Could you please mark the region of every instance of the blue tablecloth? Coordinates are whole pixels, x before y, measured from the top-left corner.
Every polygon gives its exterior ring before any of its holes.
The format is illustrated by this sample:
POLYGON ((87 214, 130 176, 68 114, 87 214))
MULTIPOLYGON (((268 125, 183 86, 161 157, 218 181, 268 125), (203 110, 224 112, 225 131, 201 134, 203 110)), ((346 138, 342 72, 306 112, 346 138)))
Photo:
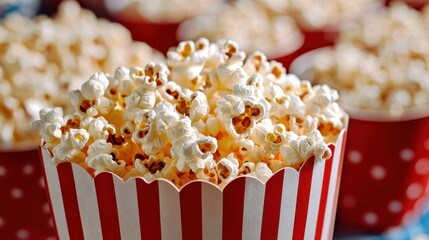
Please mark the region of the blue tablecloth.
POLYGON ((417 240, 429 240, 429 207, 423 216, 418 221, 407 226, 401 228, 397 228, 390 230, 381 236, 371 235, 365 235, 349 236, 337 237, 334 239, 339 240, 406 240, 410 239, 417 240))

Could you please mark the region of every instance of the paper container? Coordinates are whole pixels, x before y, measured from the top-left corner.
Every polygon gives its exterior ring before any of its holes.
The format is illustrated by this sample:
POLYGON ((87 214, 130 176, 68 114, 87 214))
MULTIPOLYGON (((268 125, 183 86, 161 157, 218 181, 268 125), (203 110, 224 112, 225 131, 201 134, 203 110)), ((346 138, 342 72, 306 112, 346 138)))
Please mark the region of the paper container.
POLYGON ((128 18, 125 16, 115 15, 111 15, 110 18, 111 20, 120 24, 127 28, 131 33, 134 40, 138 41, 142 41, 164 54, 166 54, 169 48, 173 46, 177 46, 178 42, 176 38, 176 31, 179 23, 160 22, 150 22, 143 20, 135 20, 128 18))
POLYGON ((39 157, 37 146, 15 149, 7 148, 0 149, 0 239, 47 239, 56 235, 53 225, 45 188, 40 162, 38 161, 39 157))
MULTIPOLYGON (((421 109, 408 110, 401 118, 395 118, 386 113, 378 111, 369 111, 346 109, 350 116, 349 132, 342 177, 338 208, 337 219, 341 224, 340 232, 355 231, 363 231, 382 232, 392 227, 408 224, 419 217, 424 212, 427 196, 426 192, 428 187, 429 175, 429 107, 421 109)), ((322 48, 303 55, 292 64, 291 71, 301 77, 306 76, 311 80, 310 68, 315 55, 326 49, 322 48)))
MULTIPOLYGON (((408 3, 406 4, 413 8, 420 11, 421 10, 426 6, 429 2, 428 0, 403 0, 401 1, 408 3)), ((393 0, 385 0, 384 2, 386 6, 390 5, 392 2, 396 2, 393 0)))
POLYGON ((132 178, 125 182, 110 173, 102 173, 93 178, 83 168, 73 163, 62 163, 56 166, 51 163, 51 156, 46 149, 40 147, 41 159, 48 188, 58 233, 60 239, 162 239, 276 239, 330 239, 332 234, 346 133, 345 129, 340 135, 335 145, 329 145, 334 155, 330 160, 315 162, 313 158, 306 162, 299 172, 291 168, 286 168, 278 172, 265 184, 252 177, 239 177, 227 185, 222 191, 216 186, 207 182, 196 181, 188 184, 179 191, 173 184, 165 180, 156 180, 149 184, 141 178, 132 178))
POLYGON ((339 202, 338 218, 342 223, 354 228, 376 231, 383 231, 391 227, 408 224, 424 213, 425 193, 428 187, 429 175, 429 110, 426 116, 408 120, 386 121, 386 119, 356 119, 360 116, 351 114, 349 130, 349 137, 346 149, 345 160, 343 171, 342 186, 340 193, 339 202))

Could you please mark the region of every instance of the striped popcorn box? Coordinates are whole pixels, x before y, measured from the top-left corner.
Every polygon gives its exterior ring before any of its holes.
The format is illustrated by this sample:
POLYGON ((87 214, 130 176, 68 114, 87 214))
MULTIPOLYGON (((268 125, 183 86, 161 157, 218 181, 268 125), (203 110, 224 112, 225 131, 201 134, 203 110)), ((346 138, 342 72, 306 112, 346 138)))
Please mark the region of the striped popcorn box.
POLYGON ((141 178, 132 178, 124 182, 114 174, 104 172, 93 178, 82 168, 76 164, 67 162, 56 166, 51 163, 51 156, 47 150, 40 146, 41 160, 59 239, 213 239, 331 239, 341 174, 343 155, 346 137, 346 130, 342 130, 336 143, 328 145, 334 154, 326 161, 315 161, 313 157, 307 161, 299 171, 291 168, 286 168, 279 171, 265 184, 255 178, 247 176, 238 177, 221 190, 210 182, 195 181, 188 184, 179 190, 171 183, 165 180, 158 180, 148 183, 141 178))

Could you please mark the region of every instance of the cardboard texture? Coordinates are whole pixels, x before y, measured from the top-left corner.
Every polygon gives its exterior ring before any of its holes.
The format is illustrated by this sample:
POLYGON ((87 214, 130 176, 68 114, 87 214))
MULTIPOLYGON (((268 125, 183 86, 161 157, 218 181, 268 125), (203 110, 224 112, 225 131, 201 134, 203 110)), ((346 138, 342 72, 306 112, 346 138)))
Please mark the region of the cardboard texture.
POLYGON ((208 182, 196 181, 189 183, 179 191, 171 182, 164 180, 156 180, 148 184, 142 178, 132 178, 125 182, 110 173, 102 173, 93 178, 79 165, 72 163, 62 163, 56 166, 51 163, 51 157, 47 150, 40 146, 42 161, 58 232, 60 239, 139 239, 260 239, 332 239, 332 234, 342 162, 347 131, 343 130, 335 145, 329 145, 334 155, 328 161, 315 161, 313 157, 307 161, 299 171, 291 168, 286 168, 279 171, 265 184, 255 178, 247 176, 239 177, 228 184, 222 191, 216 186, 208 182))
POLYGON ((55 235, 53 224, 51 224, 52 218, 44 184, 42 170, 40 166, 38 148, 33 146, 33 148, 29 147, 22 149, 18 148, 9 150, 3 149, 0 150, 0 239, 19 239, 25 236, 29 239, 46 239, 55 235))

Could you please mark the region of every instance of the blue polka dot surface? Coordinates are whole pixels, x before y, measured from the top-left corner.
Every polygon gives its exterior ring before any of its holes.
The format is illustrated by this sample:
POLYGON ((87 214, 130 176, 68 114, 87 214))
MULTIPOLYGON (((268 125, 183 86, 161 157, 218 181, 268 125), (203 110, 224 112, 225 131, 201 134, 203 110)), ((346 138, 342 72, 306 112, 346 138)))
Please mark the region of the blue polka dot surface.
POLYGON ((396 240, 429 240, 429 205, 426 210, 424 215, 416 222, 410 224, 404 227, 393 228, 381 235, 361 234, 352 234, 348 235, 347 233, 341 233, 342 236, 335 237, 336 240, 396 240))

